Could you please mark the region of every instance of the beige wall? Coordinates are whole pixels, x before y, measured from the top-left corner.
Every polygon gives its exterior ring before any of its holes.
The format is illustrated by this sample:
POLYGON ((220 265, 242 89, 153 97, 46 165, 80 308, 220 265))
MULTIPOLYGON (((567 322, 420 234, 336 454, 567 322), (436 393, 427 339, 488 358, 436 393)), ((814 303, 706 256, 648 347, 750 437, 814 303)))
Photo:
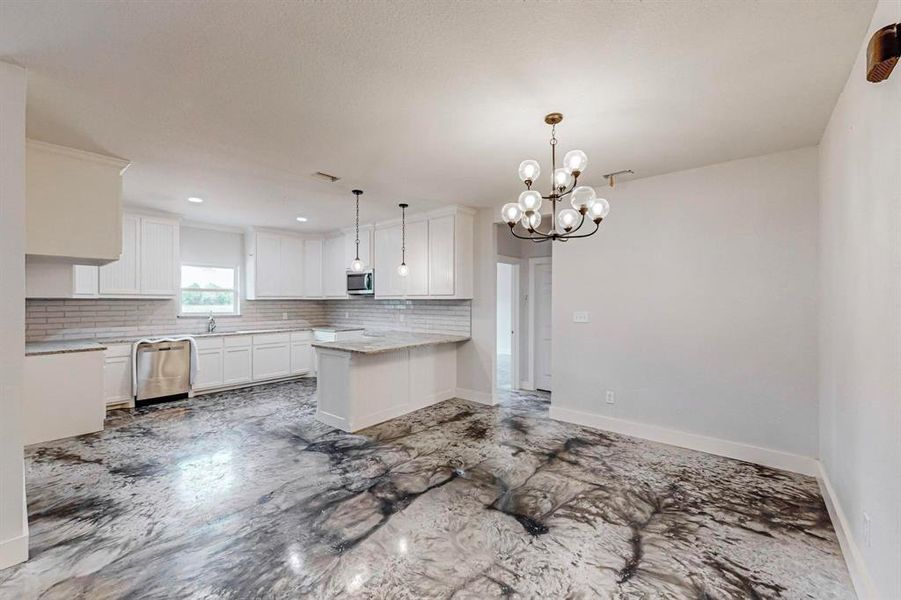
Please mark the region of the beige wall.
POLYGON ((854 579, 862 598, 901 598, 901 67, 896 68, 890 79, 877 85, 865 81, 865 44, 872 32, 887 24, 901 21, 901 1, 880 1, 853 68, 820 145, 820 230, 821 248, 820 457, 847 523, 853 547, 848 558, 860 558, 866 569, 854 579), (870 541, 866 535, 865 513, 870 517, 870 541))
POLYGON ((810 457, 817 451, 816 368, 817 150, 805 148, 623 183, 606 193, 613 208, 596 236, 554 246, 553 267, 553 406, 810 457), (573 311, 590 311, 590 323, 573 323, 573 311), (616 404, 605 403, 605 390, 615 391, 616 404))
POLYGON ((26 74, 22 69, 0 61, 0 341, 0 457, 0 569, 26 559, 28 551, 28 533, 26 524, 23 455, 23 435, 22 396, 24 361, 24 306, 25 284, 24 276, 25 230, 25 130, 26 74))

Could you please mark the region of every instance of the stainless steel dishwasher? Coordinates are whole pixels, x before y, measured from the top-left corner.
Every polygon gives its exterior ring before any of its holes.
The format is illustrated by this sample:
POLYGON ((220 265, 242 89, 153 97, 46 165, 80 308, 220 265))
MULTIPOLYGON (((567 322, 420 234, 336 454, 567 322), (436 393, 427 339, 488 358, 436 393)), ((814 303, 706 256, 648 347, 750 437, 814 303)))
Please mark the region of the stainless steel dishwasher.
POLYGON ((191 355, 189 341, 178 341, 176 342, 159 342, 143 343, 139 345, 136 353, 137 401, 189 393, 190 387, 190 365, 191 355))

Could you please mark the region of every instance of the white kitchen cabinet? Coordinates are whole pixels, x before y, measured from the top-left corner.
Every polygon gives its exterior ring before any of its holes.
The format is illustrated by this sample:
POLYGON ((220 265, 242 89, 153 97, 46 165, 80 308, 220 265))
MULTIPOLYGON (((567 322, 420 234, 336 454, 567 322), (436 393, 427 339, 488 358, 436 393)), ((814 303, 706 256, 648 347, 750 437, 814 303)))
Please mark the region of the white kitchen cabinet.
POLYGON ((177 222, 171 220, 148 217, 141 217, 140 224, 140 264, 139 269, 140 293, 146 295, 176 296, 178 285, 179 228, 177 222))
POLYGON ((401 261, 401 226, 397 225, 376 229, 375 234, 375 292, 378 297, 398 297, 403 296, 406 290, 406 281, 397 272, 397 267, 401 261))
POLYGON ((218 387, 224 385, 224 360, 223 337, 201 337, 196 339, 198 364, 194 383, 191 388, 196 391, 218 387))
POLYGON ((322 279, 323 295, 328 298, 346 298, 346 271, 349 263, 345 265, 345 244, 344 235, 326 238, 323 244, 322 279))
POLYGON ((300 298, 304 297, 304 238, 265 231, 250 230, 245 237, 246 253, 246 294, 248 300, 300 298))
POLYGON ((290 375, 291 360, 290 355, 290 335, 286 333, 253 335, 253 362, 252 369, 254 382, 256 381, 286 377, 290 375))
POLYGON ((103 380, 104 400, 107 406, 116 404, 133 403, 132 386, 132 344, 116 344, 108 346, 104 352, 103 380))
POLYGON ((304 266, 303 271, 304 283, 303 288, 304 296, 308 298, 321 298, 323 295, 323 264, 324 260, 323 249, 323 240, 319 239, 309 239, 304 241, 303 255, 304 257, 304 266))
POLYGON ((253 378, 252 336, 228 336, 223 338, 223 384, 231 386, 243 384, 251 382, 253 378))
POLYGON ((53 259, 48 260, 41 257, 26 256, 26 298, 96 298, 98 294, 98 267, 90 265, 74 265, 53 259))
POLYGON ((313 349, 311 345, 313 338, 312 332, 292 332, 290 336, 291 375, 302 375, 313 371, 313 349))
POLYGON ((406 227, 406 263, 409 270, 406 280, 406 295, 411 296, 429 296, 429 223, 425 221, 409 222, 406 227))
POLYGON ((99 295, 110 297, 171 297, 177 295, 178 288, 179 224, 174 220, 126 214, 122 217, 122 254, 118 260, 99 268, 99 295))
POLYGON ((122 252, 120 259, 100 267, 99 272, 99 294, 104 295, 140 295, 139 261, 140 253, 139 239, 140 235, 140 217, 133 215, 122 215, 122 252))
POLYGON ((455 246, 454 229, 455 215, 450 215, 429 219, 428 223, 429 233, 429 276, 428 286, 430 295, 441 295, 452 296, 455 292, 455 246))

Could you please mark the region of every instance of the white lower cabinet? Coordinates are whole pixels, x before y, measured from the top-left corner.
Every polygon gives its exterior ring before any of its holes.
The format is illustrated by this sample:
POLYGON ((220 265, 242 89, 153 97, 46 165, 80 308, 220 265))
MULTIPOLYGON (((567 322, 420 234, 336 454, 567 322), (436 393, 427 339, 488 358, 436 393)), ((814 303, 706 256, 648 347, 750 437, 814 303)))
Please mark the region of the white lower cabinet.
POLYGON ((286 377, 290 375, 290 333, 276 333, 274 334, 253 335, 253 380, 256 381, 286 377))
POLYGON ((222 337, 196 338, 198 363, 193 389, 198 390, 209 389, 222 386, 224 381, 223 341, 222 337))
POLYGON ((312 332, 297 332, 291 333, 290 340, 291 341, 290 352, 291 375, 300 375, 312 372, 314 368, 313 351, 311 344, 313 337, 312 332))
POLYGON ((251 382, 253 361, 252 346, 252 336, 229 336, 224 338, 223 353, 223 384, 230 386, 239 385, 251 382))
POLYGON ((115 344, 107 347, 104 353, 103 382, 103 392, 104 400, 107 405, 124 403, 133 401, 132 388, 132 344, 115 344))

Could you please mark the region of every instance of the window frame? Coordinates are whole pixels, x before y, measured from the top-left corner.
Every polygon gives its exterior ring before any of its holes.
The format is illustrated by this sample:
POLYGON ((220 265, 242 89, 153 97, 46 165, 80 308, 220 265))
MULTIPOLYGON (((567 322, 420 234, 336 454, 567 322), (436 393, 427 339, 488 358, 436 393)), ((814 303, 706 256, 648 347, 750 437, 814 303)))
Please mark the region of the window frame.
MULTIPOLYGON (((183 267, 230 269, 233 271, 233 288, 230 290, 235 294, 234 312, 225 313, 213 311, 214 318, 227 317, 241 317, 241 292, 240 288, 241 278, 239 266, 216 263, 180 262, 178 272, 179 277, 178 296, 178 318, 201 318, 205 319, 209 318, 209 311, 202 313, 183 312, 183 306, 182 293, 188 289, 183 287, 182 274, 183 267)), ((190 288, 189 291, 208 292, 230 291, 217 288, 190 288)))

